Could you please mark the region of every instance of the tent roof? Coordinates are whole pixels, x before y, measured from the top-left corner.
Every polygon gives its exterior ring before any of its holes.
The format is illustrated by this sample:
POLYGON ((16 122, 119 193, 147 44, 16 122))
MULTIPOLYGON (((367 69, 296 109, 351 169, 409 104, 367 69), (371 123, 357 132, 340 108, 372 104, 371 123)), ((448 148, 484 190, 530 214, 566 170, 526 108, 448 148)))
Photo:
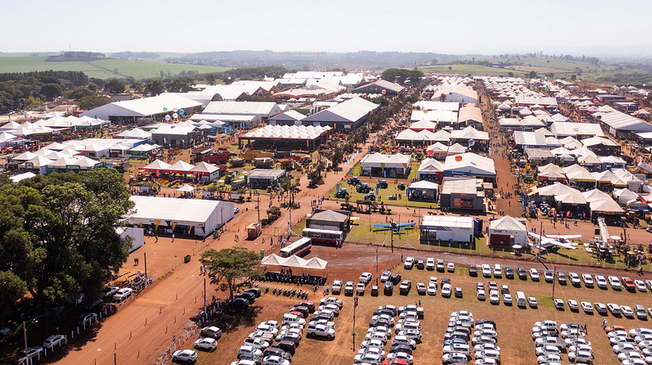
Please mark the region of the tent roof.
POLYGON ((197 107, 203 105, 179 94, 166 93, 158 96, 147 98, 115 102, 104 105, 90 110, 81 114, 84 116, 96 117, 102 119, 108 120, 110 116, 117 117, 142 117, 168 113, 173 110, 197 107))
POLYGON ((164 162, 158 159, 143 167, 142 169, 147 170, 164 170, 168 169, 171 165, 164 162))
POLYGON ((190 170, 192 172, 207 173, 209 174, 215 171, 220 170, 218 169, 220 168, 215 165, 207 163, 202 161, 190 170))
POLYGON ((411 183, 408 187, 408 189, 420 189, 433 190, 437 190, 439 189, 439 185, 435 183, 429 181, 421 180, 422 181, 418 181, 411 183))
POLYGON ((505 216, 501 218, 496 220, 494 220, 489 222, 489 229, 511 230, 514 231, 525 231, 527 230, 526 226, 516 219, 510 216, 505 216))
POLYGON ((192 170, 195 166, 185 162, 182 160, 180 160, 175 163, 171 165, 167 168, 165 169, 166 171, 181 172, 187 172, 192 170))
POLYGON ((266 256, 261 260, 261 264, 266 265, 278 266, 282 266, 282 263, 285 259, 275 254, 271 254, 271 255, 266 256))
POLYGON ((464 154, 452 156, 447 156, 445 160, 445 171, 465 173, 468 173, 474 175, 484 175, 495 176, 496 172, 494 162, 492 159, 472 153, 464 153, 464 154))
POLYGON ((317 257, 313 257, 313 258, 307 260, 304 265, 304 268, 311 269, 321 269, 323 270, 327 268, 328 262, 325 260, 321 259, 317 257))
POLYGON ((488 133, 476 130, 474 127, 470 126, 460 130, 453 130, 451 134, 451 139, 460 139, 467 140, 471 139, 478 140, 488 141, 489 139, 488 133))
POLYGON ((339 122, 350 123, 358 121, 379 107, 379 105, 358 97, 353 98, 348 100, 314 114, 303 119, 303 122, 339 122))
POLYGON ((346 215, 332 210, 327 210, 320 212, 316 213, 309 219, 314 220, 325 221, 342 223, 347 221, 350 218, 346 215))
POLYGON ((139 219, 156 220, 181 221, 196 223, 205 223, 216 209, 220 209, 217 205, 225 203, 213 200, 189 199, 166 198, 160 197, 136 196, 129 197, 135 204, 133 211, 127 217, 133 222, 139 219))
POLYGON ((432 172, 436 172, 443 171, 444 169, 444 164, 432 158, 427 158, 422 161, 418 170, 419 172, 423 172, 427 171, 432 172))

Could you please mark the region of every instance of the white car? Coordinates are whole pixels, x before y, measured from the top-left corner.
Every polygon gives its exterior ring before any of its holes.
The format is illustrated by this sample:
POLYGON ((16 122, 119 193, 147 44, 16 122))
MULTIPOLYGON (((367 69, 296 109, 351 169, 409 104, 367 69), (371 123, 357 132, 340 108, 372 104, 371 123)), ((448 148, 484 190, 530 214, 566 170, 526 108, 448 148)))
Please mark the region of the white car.
POLYGON ((451 284, 450 284, 447 283, 442 285, 442 296, 447 298, 451 296, 451 291, 452 289, 451 284))
POLYGON ((611 315, 615 315, 619 316, 621 314, 621 310, 619 305, 614 303, 608 303, 607 306, 608 310, 613 314, 611 315))
POLYGON ((622 286, 619 278, 615 276, 609 276, 608 279, 608 281, 613 290, 618 290, 618 291, 622 290, 622 286))
POLYGON ((623 305, 623 306, 620 307, 622 315, 626 317, 627 318, 634 318, 634 313, 631 307, 623 305))
POLYGON ((544 346, 537 346, 535 352, 536 356, 539 356, 547 354, 552 354, 560 356, 561 355, 561 351, 559 347, 558 346, 550 345, 546 345, 544 346))
POLYGON ((410 354, 406 352, 392 352, 394 353, 390 353, 387 357, 387 359, 392 360, 396 359, 397 360, 401 360, 406 361, 408 365, 411 365, 413 362, 413 355, 410 354))
POLYGON ((485 290, 479 289, 481 290, 477 290, 477 299, 481 301, 485 301, 486 299, 486 297, 485 290))
POLYGON ((113 301, 117 302, 121 302, 128 298, 132 295, 133 291, 133 289, 129 288, 120 288, 113 296, 113 301))
POLYGON ((387 270, 384 270, 380 277, 380 282, 383 283, 390 279, 391 273, 391 272, 387 270))
POLYGON ((369 272, 363 272, 359 278, 359 283, 362 283, 366 285, 370 283, 372 279, 372 274, 369 272))
POLYGON ((583 274, 582 275, 582 279, 583 281, 585 286, 589 288, 593 288, 594 284, 594 282, 592 276, 589 274, 585 273, 583 274))
POLYGON ((340 280, 334 280, 332 286, 332 290, 333 294, 337 294, 341 293, 342 287, 342 281, 340 280))
POLYGON ((529 271, 530 277, 532 281, 539 281, 539 275, 538 270, 534 268, 530 268, 529 271))
POLYGON ((561 357, 557 355, 551 354, 545 354, 547 355, 542 355, 537 357, 537 360, 539 364, 552 363, 561 363, 561 357))
POLYGON ((64 335, 59 334, 55 335, 52 335, 45 339, 41 347, 51 350, 56 346, 60 346, 66 341, 66 337, 64 335))
POLYGON ((409 339, 405 336, 395 336, 393 340, 392 341, 392 346, 397 345, 405 345, 410 347, 413 349, 417 348, 416 347, 416 343, 413 339, 409 339))
POLYGON ((588 314, 593 314, 594 312, 592 304, 590 302, 582 301, 580 304, 583 311, 588 314))
POLYGON ((634 280, 634 283, 638 291, 639 290, 641 292, 647 292, 647 288, 645 282, 642 280, 634 280))
POLYGON ((407 257, 404 262, 404 269, 412 269, 414 265, 414 258, 412 257, 407 257))
POLYGON ((581 362, 582 363, 592 362, 593 360, 593 353, 591 352, 585 351, 581 351, 573 352, 569 351, 568 354, 569 360, 573 363, 581 362))
POLYGON ((607 283, 607 281, 604 276, 600 275, 596 275, 595 277, 595 281, 598 288, 602 289, 606 289, 608 288, 607 283))
POLYGON ((426 269, 432 271, 436 270, 435 269, 435 262, 434 258, 427 258, 426 263, 426 269))
POLYGON ((436 294, 437 287, 435 283, 430 282, 428 285, 427 290, 427 294, 431 296, 435 296, 436 294))
POLYGON ((490 292, 490 303, 493 304, 499 304, 500 302, 500 298, 499 294, 497 290, 493 290, 491 291, 490 292))
POLYGON ((484 264, 481 266, 483 278, 484 277, 487 278, 491 278, 492 272, 491 268, 488 264, 484 264))
POLYGON ((512 299, 511 294, 507 293, 506 293, 504 294, 503 295, 503 303, 506 305, 511 306, 512 304, 512 299))
POLYGON ((580 286, 581 284, 580 276, 576 273, 572 272, 569 272, 569 279, 571 283, 571 285, 576 286, 580 286))
POLYGON ((205 338, 201 338, 195 341, 194 346, 195 348, 200 349, 211 351, 215 350, 217 347, 217 341, 213 338, 207 337, 205 338))
POLYGON ((569 299, 568 302, 569 309, 572 311, 578 311, 579 309, 579 305, 577 301, 572 299, 569 299))
POLYGON ((450 261, 447 265, 447 271, 450 273, 454 273, 455 269, 455 264, 451 262, 450 261))
POLYGON ((289 360, 279 356, 274 355, 272 356, 268 356, 263 359, 263 365, 290 365, 290 361, 289 360))
POLYGON ((638 347, 635 344, 631 343, 621 343, 614 345, 612 348, 614 353, 619 354, 623 352, 625 352, 638 351, 638 347))
POLYGON ((197 359, 197 353, 194 351, 189 349, 186 349, 182 350, 178 350, 173 353, 173 361, 189 363, 194 363, 197 359))
POLYGON ((538 303, 536 298, 534 297, 528 297, 527 299, 528 303, 531 308, 536 309, 538 308, 538 303))

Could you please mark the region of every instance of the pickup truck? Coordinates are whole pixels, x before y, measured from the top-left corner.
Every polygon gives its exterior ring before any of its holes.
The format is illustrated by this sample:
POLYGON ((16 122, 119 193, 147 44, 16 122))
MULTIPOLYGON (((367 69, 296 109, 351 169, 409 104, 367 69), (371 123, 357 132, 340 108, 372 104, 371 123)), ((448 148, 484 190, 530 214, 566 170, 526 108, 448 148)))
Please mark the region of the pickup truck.
POLYGON ((309 327, 307 330, 306 336, 309 337, 324 337, 330 340, 334 339, 335 335, 335 329, 332 327, 324 325, 318 325, 313 328, 309 327))

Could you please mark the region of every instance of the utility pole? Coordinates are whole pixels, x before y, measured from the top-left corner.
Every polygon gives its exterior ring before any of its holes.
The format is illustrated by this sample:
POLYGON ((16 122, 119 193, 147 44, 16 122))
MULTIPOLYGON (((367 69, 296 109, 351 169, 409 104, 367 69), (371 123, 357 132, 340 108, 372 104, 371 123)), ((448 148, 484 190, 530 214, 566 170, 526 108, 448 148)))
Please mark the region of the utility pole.
POLYGON ((356 316, 356 308, 358 304, 358 298, 356 295, 353 299, 354 304, 353 308, 353 329, 352 333, 353 347, 353 351, 357 350, 356 349, 355 343, 356 331, 356 326, 355 322, 356 316))
POLYGON ((203 283, 203 290, 204 308, 204 315, 206 319, 207 317, 207 300, 206 296, 207 292, 206 283, 206 278, 204 278, 203 283))
POLYGON ((24 342, 25 350, 25 355, 29 360, 29 357, 27 357, 28 351, 27 337, 26 324, 24 320, 22 325, 23 327, 24 342))
POLYGON ((378 248, 376 248, 376 283, 377 287, 379 283, 378 272, 378 248))
POLYGON ((147 270, 147 256, 145 251, 144 254, 144 273, 146 278, 148 277, 147 270))
POLYGON ((261 221, 260 218, 260 196, 258 192, 257 193, 257 213, 258 223, 259 225, 261 221))
POLYGON ((552 298, 554 301, 555 296, 555 292, 556 274, 556 267, 554 267, 553 270, 553 279, 552 294, 552 298))

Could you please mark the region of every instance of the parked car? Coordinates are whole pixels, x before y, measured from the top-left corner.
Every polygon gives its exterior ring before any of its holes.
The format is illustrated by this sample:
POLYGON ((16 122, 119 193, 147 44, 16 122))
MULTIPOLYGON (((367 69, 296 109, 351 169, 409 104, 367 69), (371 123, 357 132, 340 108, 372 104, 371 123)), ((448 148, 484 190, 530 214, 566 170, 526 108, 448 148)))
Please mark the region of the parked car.
POLYGON ((114 302, 121 302, 128 298, 132 295, 133 291, 133 289, 129 288, 121 288, 112 297, 114 302))
POLYGON ((535 297, 528 297, 527 299, 528 303, 531 308, 536 309, 538 308, 538 303, 535 297))
POLYGON ((345 295, 353 295, 354 293, 354 285, 353 281, 347 281, 345 285, 345 287, 344 291, 345 295))
POLYGON ((527 280, 527 271, 522 267, 518 267, 517 270, 517 276, 518 276, 520 280, 527 280))
POLYGON ((205 338, 201 338, 195 341, 194 346, 195 348, 204 350, 211 351, 215 350, 217 347, 217 342, 214 338, 206 337, 205 338))
POLYGON ((186 349, 182 350, 178 350, 173 353, 173 361, 188 363, 195 363, 197 359, 197 353, 194 351, 189 349, 186 349))
POLYGON ((606 289, 608 288, 607 283, 608 285, 607 281, 604 276, 600 275, 596 275, 595 278, 595 282, 598 288, 602 289, 606 289))
POLYGON ((589 288, 593 288, 594 284, 594 282, 592 276, 589 274, 585 273, 583 274, 582 275, 582 280, 584 283, 585 287, 589 288))
POLYGON ((426 295, 426 287, 424 283, 417 283, 416 287, 417 289, 417 293, 420 295, 426 295))
POLYGON ((451 262, 450 261, 447 265, 447 271, 450 273, 454 273, 455 271, 455 264, 451 262))
POLYGON ((381 283, 385 283, 390 278, 391 274, 392 273, 388 270, 383 271, 383 272, 380 277, 380 281, 381 283))
POLYGON ((371 282, 372 278, 372 273, 368 272, 363 272, 359 278, 359 283, 364 283, 362 284, 367 285, 371 282))
POLYGON ((430 271, 434 271, 435 269, 435 262, 434 258, 427 258, 426 263, 426 269, 430 271))
POLYGON ((342 281, 340 280, 334 280, 332 286, 332 293, 335 295, 340 294, 342 289, 342 281))
POLYGON ((404 262, 404 269, 408 269, 409 270, 413 268, 414 262, 414 258, 412 257, 407 257, 404 262))
POLYGON ((51 350, 56 346, 60 346, 66 341, 66 337, 65 336, 60 334, 55 334, 57 335, 52 335, 46 338, 41 346, 46 349, 51 350))
POLYGON ((536 268, 530 268, 529 271, 530 277, 532 281, 539 281, 539 274, 536 268))
POLYGON ((222 335, 222 332, 220 328, 215 326, 208 326, 201 329, 200 335, 205 337, 209 337, 215 339, 220 339, 222 335))
POLYGON ((98 316, 96 313, 83 313, 78 319, 77 324, 80 326, 84 327, 88 325, 92 325, 94 323, 92 322, 97 322, 98 316))
POLYGON ((107 286, 103 291, 103 297, 106 298, 113 296, 120 288, 115 286, 107 286))
POLYGON ((399 288, 400 294, 405 295, 407 295, 409 292, 411 288, 411 281, 409 280, 403 280, 401 283, 399 288))

